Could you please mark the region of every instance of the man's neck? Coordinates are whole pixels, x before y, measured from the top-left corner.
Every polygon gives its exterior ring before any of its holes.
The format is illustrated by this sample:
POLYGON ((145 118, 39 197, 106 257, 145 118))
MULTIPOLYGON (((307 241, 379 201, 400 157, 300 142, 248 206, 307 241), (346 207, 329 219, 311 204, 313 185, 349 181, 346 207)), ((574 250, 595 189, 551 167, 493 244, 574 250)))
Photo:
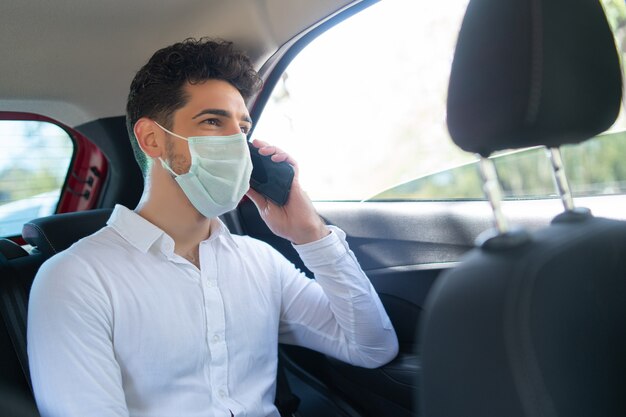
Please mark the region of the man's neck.
POLYGON ((151 187, 151 183, 147 183, 142 200, 135 210, 138 214, 164 231, 174 240, 176 253, 188 259, 196 253, 199 243, 209 237, 211 232, 211 221, 198 212, 188 200, 179 186, 169 178, 152 178, 152 181, 160 181, 159 187, 151 187))

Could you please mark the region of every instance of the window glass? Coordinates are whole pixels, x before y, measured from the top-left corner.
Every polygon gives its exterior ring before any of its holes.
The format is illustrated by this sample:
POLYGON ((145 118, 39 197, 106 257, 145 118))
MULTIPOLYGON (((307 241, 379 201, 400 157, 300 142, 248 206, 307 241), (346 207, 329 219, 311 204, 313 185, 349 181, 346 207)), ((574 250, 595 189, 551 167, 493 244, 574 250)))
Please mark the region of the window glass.
POLYGON ((67 132, 53 123, 37 121, 0 120, 0 237, 16 236, 21 234, 22 225, 29 220, 54 213, 60 197, 60 193, 67 174, 73 151, 73 143, 67 132))
MULTIPOLYGON (((626 153, 626 132, 608 133, 578 145, 567 145, 562 147, 562 155, 573 197, 620 194, 626 194, 626 167, 623 163, 623 157, 626 153)), ((512 152, 502 153, 493 157, 501 186, 503 199, 557 198, 551 166, 545 148, 537 147, 512 152)), ((472 162, 463 165, 409 181, 383 191, 369 199, 377 201, 481 199, 485 198, 482 189, 482 183, 477 162, 472 162)))
POLYGON ((363 200, 395 185, 474 159, 454 146, 448 135, 445 120, 445 103, 448 78, 457 34, 468 0, 448 0, 441 2, 406 0, 390 0, 375 4, 331 29, 308 45, 292 62, 277 85, 261 116, 254 136, 283 148, 299 162, 301 183, 313 200, 363 200))
MULTIPOLYGON (((475 156, 462 151, 450 140, 445 121, 445 104, 449 74, 457 35, 468 1, 418 2, 411 0, 391 0, 378 3, 333 28, 306 47, 292 62, 275 88, 253 135, 281 147, 294 156, 300 165, 301 182, 313 200, 417 200, 484 199, 475 156)), ((575 196, 625 193, 626 171, 619 162, 620 156, 626 155, 626 142, 622 138, 626 119, 622 112, 610 133, 580 145, 563 147, 564 162, 575 196)), ((495 154, 495 160, 505 199, 554 197, 556 195, 548 158, 542 148, 495 154)), ((619 48, 624 51, 626 35, 626 6, 623 0, 602 0, 619 48)))

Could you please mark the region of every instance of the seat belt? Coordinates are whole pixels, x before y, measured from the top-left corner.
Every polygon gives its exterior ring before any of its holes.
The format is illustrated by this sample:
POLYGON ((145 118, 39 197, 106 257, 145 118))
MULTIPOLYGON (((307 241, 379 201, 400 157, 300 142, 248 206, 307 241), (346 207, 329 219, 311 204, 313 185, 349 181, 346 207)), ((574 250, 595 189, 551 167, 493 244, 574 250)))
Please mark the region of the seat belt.
POLYGON ((0 255, 0 270, 3 276, 0 277, 0 313, 7 329, 13 347, 30 390, 32 393, 32 388, 29 371, 27 354, 26 339, 26 326, 27 308, 24 300, 24 296, 21 291, 19 285, 17 272, 1 252, 0 255))
POLYGON ((297 411, 300 401, 300 400, 291 390, 284 368, 284 364, 279 350, 278 358, 277 375, 277 387, 275 403, 276 407, 277 407, 281 417, 298 417, 297 411))

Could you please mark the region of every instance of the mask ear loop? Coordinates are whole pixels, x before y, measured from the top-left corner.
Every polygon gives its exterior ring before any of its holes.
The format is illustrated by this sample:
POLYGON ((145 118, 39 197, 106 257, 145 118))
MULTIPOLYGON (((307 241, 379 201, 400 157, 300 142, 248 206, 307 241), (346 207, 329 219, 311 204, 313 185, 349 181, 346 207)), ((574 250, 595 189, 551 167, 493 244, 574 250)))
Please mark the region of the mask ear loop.
POLYGON ((160 157, 158 157, 159 161, 160 161, 163 168, 164 168, 172 174, 174 178, 176 178, 180 175, 176 173, 175 173, 164 160, 160 157))
MULTIPOLYGON (((186 141, 189 142, 189 139, 174 133, 160 125, 158 122, 154 121, 155 124, 164 131, 175 137, 186 141)), ((179 174, 175 173, 167 163, 160 157, 158 157, 159 161, 160 161, 162 166, 172 174, 174 178, 178 178, 179 174)))
POLYGON ((186 141, 189 141, 189 139, 187 138, 174 133, 160 125, 158 122, 154 121, 154 123, 164 131, 170 134, 171 135, 186 141))

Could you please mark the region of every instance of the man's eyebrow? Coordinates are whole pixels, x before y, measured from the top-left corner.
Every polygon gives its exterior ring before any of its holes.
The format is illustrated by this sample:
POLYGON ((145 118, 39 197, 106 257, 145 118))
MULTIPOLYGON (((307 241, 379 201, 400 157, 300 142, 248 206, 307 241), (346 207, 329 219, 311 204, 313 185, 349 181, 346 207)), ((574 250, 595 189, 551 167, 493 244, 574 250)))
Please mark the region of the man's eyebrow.
MULTIPOLYGON (((192 119, 195 119, 204 115, 208 115, 208 114, 226 117, 228 118, 232 117, 232 114, 228 111, 221 109, 204 109, 194 116, 193 115, 192 119)), ((251 119, 248 115, 243 115, 242 120, 251 124, 252 124, 252 120, 251 119)))

